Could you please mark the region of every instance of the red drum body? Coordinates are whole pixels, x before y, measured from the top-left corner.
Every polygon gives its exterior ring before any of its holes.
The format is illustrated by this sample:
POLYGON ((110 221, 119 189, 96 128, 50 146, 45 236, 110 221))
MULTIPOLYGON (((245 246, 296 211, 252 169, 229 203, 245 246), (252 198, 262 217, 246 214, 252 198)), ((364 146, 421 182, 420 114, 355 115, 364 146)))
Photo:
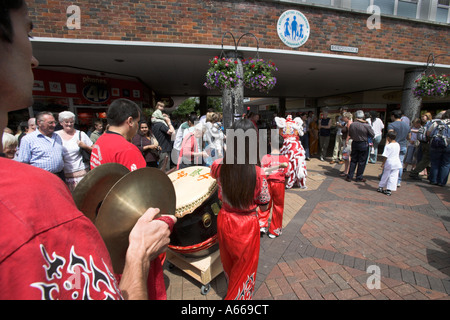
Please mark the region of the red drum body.
POLYGON ((210 254, 218 249, 217 234, 217 216, 221 208, 221 204, 218 198, 218 186, 216 180, 210 177, 210 168, 201 166, 194 166, 178 170, 168 175, 174 185, 176 196, 176 211, 175 215, 178 219, 171 234, 169 248, 172 250, 185 256, 194 257, 201 257, 210 254))

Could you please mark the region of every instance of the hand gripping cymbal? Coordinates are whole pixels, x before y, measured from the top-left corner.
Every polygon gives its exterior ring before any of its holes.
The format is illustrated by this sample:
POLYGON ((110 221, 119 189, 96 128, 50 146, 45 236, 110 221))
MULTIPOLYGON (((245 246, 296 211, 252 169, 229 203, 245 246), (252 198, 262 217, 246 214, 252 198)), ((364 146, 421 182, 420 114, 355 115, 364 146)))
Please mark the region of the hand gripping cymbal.
POLYGON ((113 186, 104 199, 99 209, 95 224, 101 235, 107 247, 111 257, 114 271, 117 274, 122 274, 125 262, 125 257, 129 242, 129 234, 139 218, 151 207, 160 209, 160 214, 167 215, 174 215, 176 208, 176 199, 174 186, 169 178, 165 173, 158 169, 152 168, 142 168, 129 173, 124 176, 113 186))
POLYGON ((72 196, 78 209, 88 217, 91 221, 95 223, 97 212, 104 199, 113 186, 123 177, 131 171, 121 164, 115 163, 106 163, 94 168, 81 180, 73 191, 72 196))

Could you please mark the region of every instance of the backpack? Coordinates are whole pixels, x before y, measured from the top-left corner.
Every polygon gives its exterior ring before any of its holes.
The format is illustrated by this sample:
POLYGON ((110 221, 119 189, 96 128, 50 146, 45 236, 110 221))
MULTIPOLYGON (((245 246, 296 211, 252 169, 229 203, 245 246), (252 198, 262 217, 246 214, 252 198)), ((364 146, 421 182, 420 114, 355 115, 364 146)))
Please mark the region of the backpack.
POLYGON ((428 142, 427 131, 427 127, 425 126, 423 126, 418 130, 417 135, 417 140, 424 143, 428 142))
POLYGON ((442 121, 438 121, 438 125, 437 126, 431 133, 431 138, 430 143, 431 147, 437 149, 441 149, 445 148, 449 145, 450 141, 450 128, 447 123, 446 123, 442 121))

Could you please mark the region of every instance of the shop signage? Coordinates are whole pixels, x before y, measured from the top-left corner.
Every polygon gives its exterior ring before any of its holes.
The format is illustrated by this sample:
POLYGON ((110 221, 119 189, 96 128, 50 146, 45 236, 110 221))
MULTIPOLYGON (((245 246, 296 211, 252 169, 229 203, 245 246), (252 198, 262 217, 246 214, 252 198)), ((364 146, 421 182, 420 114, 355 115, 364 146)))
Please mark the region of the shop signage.
POLYGON ((310 26, 308 21, 305 15, 299 11, 295 10, 288 10, 283 13, 279 18, 277 25, 277 31, 280 38, 284 44, 292 48, 297 48, 302 46, 308 41, 310 34, 310 26))
POLYGON ((96 103, 103 103, 109 100, 109 92, 108 83, 106 79, 97 78, 93 78, 86 75, 83 79, 84 86, 83 89, 83 95, 85 99, 91 102, 96 103))
POLYGON ((331 51, 341 52, 352 53, 358 53, 359 51, 360 50, 356 47, 343 46, 335 45, 331 45, 331 51))
POLYGON ((83 95, 85 99, 91 102, 96 103, 103 103, 109 100, 109 91, 107 87, 103 87, 99 86, 96 84, 87 84, 83 89, 83 95))
POLYGON ((100 104, 104 105, 110 103, 111 99, 126 98, 136 101, 143 101, 150 98, 139 82, 127 80, 104 77, 100 77, 92 75, 84 75, 76 73, 69 73, 38 69, 33 70, 35 80, 33 90, 34 95, 41 97, 61 97, 78 99, 73 103, 86 105, 93 104, 100 104))

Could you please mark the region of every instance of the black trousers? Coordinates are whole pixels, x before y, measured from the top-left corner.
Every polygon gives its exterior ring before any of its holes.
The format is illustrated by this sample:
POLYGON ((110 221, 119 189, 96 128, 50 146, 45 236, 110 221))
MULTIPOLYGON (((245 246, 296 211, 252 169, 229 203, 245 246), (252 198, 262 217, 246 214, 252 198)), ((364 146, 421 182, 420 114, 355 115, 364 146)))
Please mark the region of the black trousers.
POLYGON ((351 160, 348 175, 348 179, 352 179, 356 169, 356 180, 360 180, 363 179, 363 174, 366 166, 369 150, 369 146, 368 142, 364 141, 353 141, 352 143, 351 160))

